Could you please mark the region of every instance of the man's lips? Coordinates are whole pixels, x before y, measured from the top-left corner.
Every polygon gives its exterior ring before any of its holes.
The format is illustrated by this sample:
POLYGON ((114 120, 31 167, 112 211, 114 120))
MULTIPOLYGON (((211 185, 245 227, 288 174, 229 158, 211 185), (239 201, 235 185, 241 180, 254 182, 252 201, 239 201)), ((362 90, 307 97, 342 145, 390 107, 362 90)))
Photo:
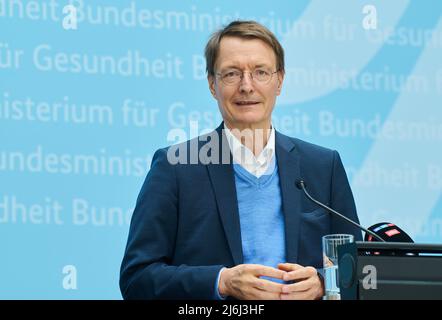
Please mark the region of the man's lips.
POLYGON ((255 105, 259 103, 258 101, 250 100, 238 100, 240 101, 235 101, 234 103, 239 106, 255 105))

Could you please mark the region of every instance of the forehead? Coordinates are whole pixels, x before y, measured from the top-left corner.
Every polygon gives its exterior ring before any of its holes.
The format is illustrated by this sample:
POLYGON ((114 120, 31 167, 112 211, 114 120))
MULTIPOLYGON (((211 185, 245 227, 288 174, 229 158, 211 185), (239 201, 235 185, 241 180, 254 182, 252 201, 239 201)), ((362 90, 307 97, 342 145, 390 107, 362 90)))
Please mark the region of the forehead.
POLYGON ((217 60, 215 66, 217 69, 221 69, 231 67, 246 67, 265 66, 272 67, 276 66, 276 57, 272 48, 260 39, 246 39, 235 37, 224 37, 221 41, 217 60))

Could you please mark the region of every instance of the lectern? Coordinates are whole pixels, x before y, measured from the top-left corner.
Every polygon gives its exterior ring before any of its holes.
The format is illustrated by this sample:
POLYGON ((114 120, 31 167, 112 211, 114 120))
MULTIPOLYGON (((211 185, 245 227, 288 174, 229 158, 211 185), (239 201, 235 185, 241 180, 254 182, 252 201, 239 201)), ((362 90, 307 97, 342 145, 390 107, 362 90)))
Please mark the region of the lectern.
POLYGON ((341 299, 346 300, 393 300, 416 299, 442 299, 442 245, 428 244, 382 242, 357 242, 338 246, 338 270, 341 299))

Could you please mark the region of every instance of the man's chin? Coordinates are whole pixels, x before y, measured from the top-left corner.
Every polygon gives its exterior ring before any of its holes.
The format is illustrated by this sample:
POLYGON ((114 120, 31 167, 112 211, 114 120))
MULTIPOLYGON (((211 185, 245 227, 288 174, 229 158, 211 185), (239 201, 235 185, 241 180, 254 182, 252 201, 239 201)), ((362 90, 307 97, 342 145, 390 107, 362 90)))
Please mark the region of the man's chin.
POLYGON ((244 128, 253 127, 260 127, 265 126, 265 124, 269 122, 264 119, 259 117, 241 117, 243 118, 238 118, 231 124, 235 127, 240 127, 244 128))

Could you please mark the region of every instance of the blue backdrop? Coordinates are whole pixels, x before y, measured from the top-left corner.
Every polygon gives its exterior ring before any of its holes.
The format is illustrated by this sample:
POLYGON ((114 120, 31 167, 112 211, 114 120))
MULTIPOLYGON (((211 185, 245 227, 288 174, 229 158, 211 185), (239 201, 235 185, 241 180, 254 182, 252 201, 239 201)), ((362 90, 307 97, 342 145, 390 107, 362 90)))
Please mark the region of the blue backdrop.
POLYGON ((286 76, 283 91, 277 102, 273 123, 281 132, 339 150, 350 179, 361 221, 366 226, 385 220, 398 224, 418 242, 442 243, 442 152, 440 148, 442 137, 442 1, 324 1, 190 1, 124 1, 0 0, 0 299, 119 299, 118 277, 133 206, 155 150, 176 142, 167 138, 171 129, 182 128, 191 138, 203 130, 215 128, 221 121, 216 103, 210 95, 206 79, 203 50, 209 35, 220 26, 238 18, 259 20, 273 31, 284 46, 286 55, 286 76), (197 121, 197 130, 190 130, 190 121, 197 121))

